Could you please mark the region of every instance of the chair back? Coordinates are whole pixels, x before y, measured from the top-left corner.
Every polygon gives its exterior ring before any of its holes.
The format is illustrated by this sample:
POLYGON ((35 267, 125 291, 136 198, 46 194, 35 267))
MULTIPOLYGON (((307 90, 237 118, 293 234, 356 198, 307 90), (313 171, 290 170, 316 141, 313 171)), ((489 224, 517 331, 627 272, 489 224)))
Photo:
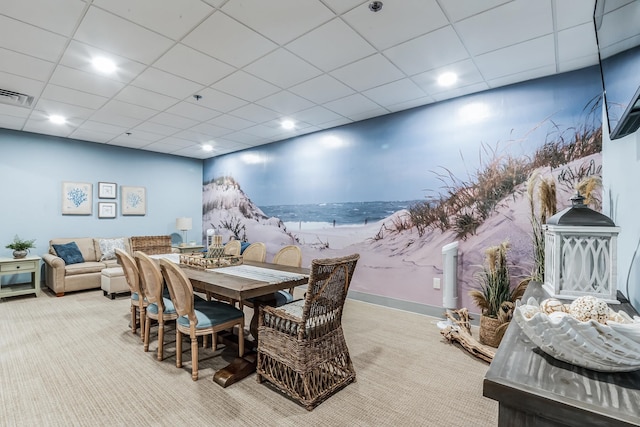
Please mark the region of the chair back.
POLYGON ((178 316, 188 316, 189 320, 196 322, 194 310, 194 298, 193 289, 190 281, 180 267, 174 263, 164 258, 160 260, 160 269, 163 277, 167 284, 171 298, 178 316))
POLYGON ((240 255, 241 249, 241 244, 239 240, 231 240, 224 245, 224 254, 227 255, 232 255, 236 256, 240 255))
POLYGON ((256 242, 251 244, 246 248, 242 254, 243 260, 259 262, 265 262, 266 258, 266 245, 261 242, 256 242))
POLYGON ((300 247, 293 245, 289 245, 280 249, 276 254, 273 259, 273 263, 276 264, 297 267, 301 267, 302 261, 302 253, 300 247))
POLYGON ((343 308, 346 297, 359 256, 359 254, 353 254, 346 257, 312 260, 310 273, 302 315, 302 322, 311 322, 309 330, 318 336, 340 327, 343 308))
POLYGON ((115 253, 118 263, 122 266, 125 278, 132 294, 137 292, 140 302, 144 300, 145 296, 140 287, 140 275, 134 258, 125 251, 119 248, 115 248, 115 253))
POLYGON ((146 254, 140 251, 135 251, 134 255, 140 274, 141 283, 143 291, 149 303, 156 303, 158 306, 159 313, 163 313, 165 308, 162 295, 163 291, 163 278, 158 263, 152 259, 146 254))

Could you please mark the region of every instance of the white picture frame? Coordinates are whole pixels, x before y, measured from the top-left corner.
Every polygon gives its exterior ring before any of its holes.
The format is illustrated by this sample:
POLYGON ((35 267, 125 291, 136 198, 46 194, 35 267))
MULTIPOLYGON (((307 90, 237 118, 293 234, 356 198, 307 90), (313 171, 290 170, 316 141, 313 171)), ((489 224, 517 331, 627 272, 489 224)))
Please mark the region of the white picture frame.
POLYGON ((117 207, 115 202, 98 202, 98 218, 116 218, 117 207))
POLYGON ((93 188, 91 183, 79 182, 62 182, 61 206, 63 215, 92 215, 93 197, 92 190, 93 188))
POLYGON ((98 198, 103 199, 116 199, 117 195, 117 184, 109 182, 98 182, 98 198))
POLYGON ((131 186, 120 186, 121 200, 121 213, 123 216, 128 215, 146 215, 146 191, 145 187, 131 186))

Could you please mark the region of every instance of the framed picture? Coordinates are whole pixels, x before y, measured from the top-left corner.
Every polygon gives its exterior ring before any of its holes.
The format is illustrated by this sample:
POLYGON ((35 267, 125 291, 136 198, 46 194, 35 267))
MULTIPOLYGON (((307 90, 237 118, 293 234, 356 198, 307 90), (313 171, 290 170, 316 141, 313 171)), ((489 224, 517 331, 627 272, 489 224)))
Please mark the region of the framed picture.
POLYGON ((116 216, 116 203, 114 202, 99 202, 98 205, 98 218, 115 218, 116 216))
POLYGON ((124 186, 120 186, 121 194, 121 215, 146 215, 146 191, 144 187, 124 186))
POLYGON ((92 200, 93 196, 91 183, 75 182, 62 182, 62 215, 92 215, 92 200))
POLYGON ((103 182, 98 182, 98 197, 101 199, 116 199, 117 186, 115 183, 103 182))

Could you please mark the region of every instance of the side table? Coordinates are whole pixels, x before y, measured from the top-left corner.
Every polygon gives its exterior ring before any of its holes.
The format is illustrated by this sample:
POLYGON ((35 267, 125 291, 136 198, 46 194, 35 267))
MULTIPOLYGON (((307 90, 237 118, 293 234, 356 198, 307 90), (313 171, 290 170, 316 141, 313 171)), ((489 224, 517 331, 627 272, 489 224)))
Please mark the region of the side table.
POLYGON ((3 276, 15 275, 25 273, 30 273, 32 280, 28 283, 10 284, 0 285, 0 298, 30 294, 32 293, 38 296, 40 292, 40 262, 41 258, 37 256, 29 256, 21 259, 7 258, 0 258, 0 284, 3 276))
POLYGON ((204 245, 189 245, 185 246, 172 246, 173 249, 177 249, 179 252, 183 254, 188 253, 200 252, 204 249, 204 245))

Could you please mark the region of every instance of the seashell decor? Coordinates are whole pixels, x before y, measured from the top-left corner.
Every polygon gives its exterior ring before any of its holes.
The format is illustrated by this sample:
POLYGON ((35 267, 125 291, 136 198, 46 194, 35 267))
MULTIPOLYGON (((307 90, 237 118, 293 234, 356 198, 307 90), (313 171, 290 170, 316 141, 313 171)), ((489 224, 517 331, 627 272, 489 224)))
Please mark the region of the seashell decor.
POLYGON ((577 297, 571 304, 563 304, 557 299, 544 300, 539 304, 531 297, 526 304, 517 306, 514 315, 514 319, 529 339, 548 355, 568 363, 602 372, 626 372, 640 369, 640 317, 636 316, 632 318, 623 311, 616 312, 607 306, 605 301, 592 296, 577 297))

